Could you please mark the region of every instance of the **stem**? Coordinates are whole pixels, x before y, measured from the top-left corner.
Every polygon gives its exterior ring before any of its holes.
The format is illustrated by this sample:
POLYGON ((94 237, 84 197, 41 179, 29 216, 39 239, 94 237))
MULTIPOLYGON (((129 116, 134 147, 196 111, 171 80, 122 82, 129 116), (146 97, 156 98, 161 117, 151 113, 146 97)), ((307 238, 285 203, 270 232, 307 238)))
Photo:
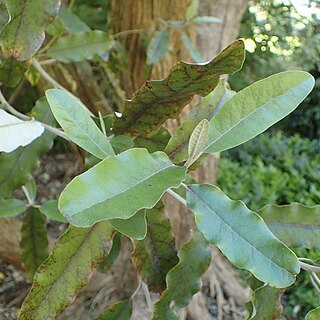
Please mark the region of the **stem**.
POLYGON ((3 95, 2 91, 0 89, 0 102, 7 111, 8 111, 13 115, 22 120, 27 121, 34 121, 39 123, 47 130, 53 133, 58 136, 59 136, 68 141, 70 141, 70 140, 66 134, 61 130, 57 128, 51 126, 39 121, 35 120, 35 119, 25 115, 16 110, 13 106, 10 105, 3 95))
POLYGON ((114 38, 125 36, 132 34, 140 33, 146 30, 145 28, 140 28, 142 29, 135 29, 124 31, 119 32, 112 35, 113 39, 114 38))
POLYGON ((187 206, 186 200, 179 195, 177 193, 170 189, 169 188, 166 192, 182 204, 182 205, 187 206))
POLYGON ((44 79, 46 80, 54 86, 54 88, 60 89, 64 91, 69 92, 68 90, 61 85, 55 80, 45 71, 37 60, 33 59, 32 60, 32 64, 44 79))
MULTIPOLYGON (((33 59, 32 60, 32 64, 40 74, 43 78, 53 85, 54 88, 62 90, 66 92, 67 92, 73 96, 75 96, 71 92, 61 85, 55 80, 45 71, 37 60, 33 59)), ((94 115, 87 107, 83 105, 90 116, 94 116, 94 115)))
POLYGON ((27 199, 29 205, 32 206, 34 205, 34 203, 30 196, 30 195, 26 187, 24 186, 22 186, 22 189, 27 199))
POLYGON ((136 289, 133 293, 130 298, 132 300, 139 291, 142 285, 142 280, 140 277, 139 282, 139 283, 136 289))
POLYGON ((146 300, 146 301, 148 308, 149 312, 152 313, 152 310, 153 306, 149 290, 147 285, 142 281, 142 286, 146 300))
POLYGON ((299 262, 302 269, 310 272, 319 273, 320 271, 320 267, 315 266, 305 263, 300 260, 299 262))

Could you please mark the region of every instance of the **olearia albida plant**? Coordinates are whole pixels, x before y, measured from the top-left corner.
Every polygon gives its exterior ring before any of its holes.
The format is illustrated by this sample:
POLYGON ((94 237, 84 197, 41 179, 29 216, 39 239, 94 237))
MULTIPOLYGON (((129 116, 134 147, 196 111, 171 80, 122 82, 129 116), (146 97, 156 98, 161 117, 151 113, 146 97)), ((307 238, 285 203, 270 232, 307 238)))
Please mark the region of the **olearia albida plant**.
MULTIPOLYGON (((253 84, 237 93, 231 90, 221 76, 230 75, 241 69, 245 57, 244 42, 238 39, 207 64, 191 64, 180 62, 173 66, 165 80, 148 81, 133 95, 132 100, 123 102, 120 116, 94 117, 82 103, 47 74, 34 57, 32 64, 35 70, 56 88, 46 91, 46 97, 39 100, 29 116, 24 115, 9 104, 1 92, 0 129, 0 216, 13 216, 24 213, 21 246, 23 264, 33 285, 21 308, 19 320, 34 320, 53 319, 71 303, 77 293, 87 282, 92 269, 99 264, 100 269, 108 270, 120 248, 119 233, 133 239, 134 249, 132 259, 143 281, 151 291, 161 293, 160 299, 153 307, 153 319, 177 319, 176 310, 186 305, 201 286, 200 279, 211 261, 209 245, 217 247, 236 267, 250 271, 256 279, 255 289, 248 307, 250 319, 259 319, 278 310, 280 290, 293 284, 301 268, 309 271, 316 286, 320 281, 317 274, 320 270, 313 262, 298 258, 286 245, 296 245, 303 236, 303 243, 312 246, 314 235, 311 229, 303 228, 306 224, 319 226, 319 207, 308 207, 298 204, 283 207, 267 206, 256 213, 247 208, 242 202, 230 200, 215 184, 187 183, 188 173, 199 165, 206 155, 235 147, 253 138, 293 111, 314 87, 314 77, 303 71, 281 72, 253 84), (37 186, 30 176, 41 154, 49 151, 56 135, 78 144, 97 163, 72 180, 58 198, 40 205, 36 201, 37 186), (191 239, 176 252, 170 222, 165 214, 162 198, 166 192, 188 208, 195 216, 196 228, 191 239), (43 215, 70 225, 66 232, 58 239, 49 256, 43 215), (162 124, 168 119, 177 117, 195 95, 200 95, 201 100, 171 137, 162 124), (8 197, 21 185, 28 203, 8 197), (266 305, 260 303, 265 295, 272 297, 266 305), (56 120, 62 129, 55 128, 56 120)), ((6 85, 15 86, 29 67, 30 61, 42 44, 43 38, 35 37, 39 43, 28 43, 26 33, 33 32, 41 36, 48 23, 48 17, 57 15, 58 1, 47 0, 42 3, 48 8, 45 16, 33 10, 21 13, 24 9, 9 0, 12 19, 2 30, 1 47, 5 59, 0 69, 0 81, 7 75, 6 85), (17 21, 25 23, 25 28, 17 28, 17 21)), ((101 31, 84 30, 84 25, 80 24, 82 30, 60 38, 56 35, 55 41, 38 51, 61 62, 75 62, 104 53, 114 45, 115 41, 101 31), (86 57, 80 48, 86 45, 86 57), (90 40, 101 45, 90 46, 90 40)), ((115 304, 110 312, 122 312, 129 319, 132 309, 132 297, 115 304)), ((314 319, 320 311, 316 309, 307 315, 308 319, 314 319)))

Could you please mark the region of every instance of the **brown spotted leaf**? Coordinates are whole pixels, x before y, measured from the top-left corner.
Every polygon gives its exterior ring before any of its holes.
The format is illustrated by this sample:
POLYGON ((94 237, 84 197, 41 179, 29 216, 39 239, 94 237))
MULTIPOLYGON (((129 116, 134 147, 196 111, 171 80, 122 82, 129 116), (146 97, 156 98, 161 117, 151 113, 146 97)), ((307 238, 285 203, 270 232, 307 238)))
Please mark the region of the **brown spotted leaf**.
POLYGON ((122 108, 122 118, 115 117, 114 122, 114 132, 117 134, 127 134, 133 136, 148 136, 157 131, 160 127, 167 119, 177 117, 181 111, 192 99, 195 94, 202 96, 206 96, 217 86, 220 76, 224 74, 233 74, 241 68, 244 60, 244 44, 242 40, 237 40, 219 54, 216 58, 205 64, 190 64, 182 61, 174 65, 169 72, 169 76, 162 80, 154 80, 148 81, 137 91, 133 95, 132 100, 125 102, 122 108))
POLYGON ((21 257, 23 264, 28 275, 29 279, 32 279, 37 269, 43 261, 47 258, 48 254, 48 240, 45 225, 45 221, 39 209, 30 207, 27 211, 23 221, 21 232, 21 242, 20 240, 21 257))
POLYGON ((100 222, 89 228, 80 228, 70 227, 57 241, 50 256, 38 269, 35 275, 32 289, 26 298, 21 309, 19 320, 36 320, 53 319, 66 307, 72 302, 77 293, 87 282, 92 272, 93 267, 107 256, 111 247, 111 238, 113 230, 108 222, 100 222))
POLYGON ((58 13, 61 1, 57 0, 4 0, 5 3, 10 14, 10 21, 3 29, 1 33, 0 43, 5 57, 13 56, 15 59, 23 61, 27 60, 35 54, 41 46, 45 38, 45 28, 58 13))
POLYGON ((143 280, 152 291, 161 292, 166 288, 166 284, 165 280, 167 272, 178 262, 177 254, 175 248, 175 242, 171 232, 171 225, 163 210, 163 204, 153 209, 147 211, 147 235, 142 241, 134 241, 134 251, 132 257, 133 261, 143 280))

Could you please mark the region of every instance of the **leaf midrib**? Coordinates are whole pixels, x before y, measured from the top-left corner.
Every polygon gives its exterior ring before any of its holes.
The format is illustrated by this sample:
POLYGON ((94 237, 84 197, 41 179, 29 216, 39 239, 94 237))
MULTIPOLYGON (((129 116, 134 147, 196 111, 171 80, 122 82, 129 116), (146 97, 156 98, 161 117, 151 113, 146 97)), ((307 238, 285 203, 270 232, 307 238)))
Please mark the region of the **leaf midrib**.
POLYGON ((243 237, 243 236, 236 232, 232 225, 231 225, 224 220, 222 216, 220 216, 218 212, 217 212, 212 208, 196 193, 189 187, 191 186, 187 186, 187 189, 199 199, 209 210, 209 211, 213 212, 215 216, 219 218, 221 222, 223 222, 225 226, 226 226, 236 235, 245 242, 251 247, 261 254, 264 257, 268 260, 274 265, 282 270, 283 270, 295 276, 296 276, 296 274, 281 266, 276 263, 268 256, 263 253, 260 249, 256 247, 249 241, 243 237))
MULTIPOLYGON (((305 79, 305 80, 295 86, 296 87, 291 88, 284 93, 273 98, 265 103, 261 106, 255 109, 251 112, 247 114, 244 118, 242 118, 232 126, 230 127, 219 136, 213 141, 205 148, 204 152, 205 154, 206 150, 210 148, 214 144, 218 141, 220 140, 232 130, 236 127, 241 123, 254 114, 267 106, 267 105, 272 104, 273 101, 281 97, 286 96, 292 91, 294 91, 297 87, 302 85, 305 82, 309 80, 307 79, 305 79)), ((231 100, 232 99, 228 100, 231 101, 231 100)))
MULTIPOLYGON (((85 208, 81 211, 77 213, 73 214, 66 214, 65 217, 72 217, 72 218, 76 216, 81 215, 84 211, 94 207, 97 205, 102 204, 106 202, 111 200, 113 198, 121 195, 129 191, 134 188, 135 188, 144 182, 158 174, 172 167, 172 168, 176 166, 175 165, 171 163, 170 164, 164 167, 141 180, 140 180, 136 183, 132 185, 131 185, 124 190, 118 193, 114 194, 107 198, 102 201, 96 203, 85 208)), ((145 207, 143 208, 147 208, 149 207, 145 207)))

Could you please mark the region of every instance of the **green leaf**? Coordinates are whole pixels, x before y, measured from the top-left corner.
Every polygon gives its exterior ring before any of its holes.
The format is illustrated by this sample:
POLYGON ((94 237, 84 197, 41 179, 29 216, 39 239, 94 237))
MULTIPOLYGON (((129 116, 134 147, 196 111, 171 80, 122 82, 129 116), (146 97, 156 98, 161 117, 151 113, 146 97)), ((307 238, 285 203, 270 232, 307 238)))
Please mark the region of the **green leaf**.
POLYGON ((146 209, 142 209, 132 216, 131 218, 127 219, 114 219, 110 220, 110 223, 116 230, 130 238, 138 240, 144 239, 146 235, 147 230, 146 217, 146 209))
POLYGON ((69 10, 63 7, 62 7, 59 12, 58 16, 63 25, 69 34, 73 34, 79 32, 84 32, 91 31, 90 27, 84 22, 76 15, 69 10))
POLYGON ((179 263, 169 271, 166 278, 167 288, 163 293, 160 300, 155 305, 153 318, 154 320, 173 319, 177 319, 174 315, 173 310, 171 310, 171 304, 175 308, 180 308, 188 304, 193 296, 201 288, 201 277, 208 267, 211 259, 211 252, 206 241, 201 233, 195 232, 192 239, 187 243, 182 246, 178 253, 179 263))
MULTIPOLYGON (((39 164, 39 160, 40 156, 50 150, 53 144, 54 135, 46 130, 41 136, 26 147, 21 147, 10 153, 2 153, 0 156, 0 196, 7 197, 11 195, 13 191, 27 182, 33 170, 37 168, 39 164)), ((55 121, 50 109, 45 99, 43 98, 37 101, 36 105, 31 112, 31 116, 49 125, 54 125, 55 121)))
POLYGON ((29 197, 32 202, 34 202, 36 198, 37 194, 37 187, 35 179, 31 176, 27 182, 24 187, 25 187, 29 197))
POLYGON ((320 248, 320 206, 309 207, 298 203, 291 203, 293 204, 280 206, 276 205, 268 205, 259 210, 258 214, 263 218, 270 229, 279 239, 289 246, 312 248, 320 248))
POLYGON ((151 40, 148 46, 147 51, 147 64, 154 64, 162 60, 169 48, 169 37, 168 30, 164 29, 160 31, 157 31, 151 40))
POLYGON ((275 319, 279 319, 283 311, 283 308, 281 304, 281 297, 284 291, 279 289, 265 285, 254 291, 252 295, 252 300, 249 302, 253 305, 251 306, 252 312, 249 316, 248 320, 257 320, 266 319, 270 320, 275 319))
POLYGON ((153 154, 149 154, 146 149, 131 149, 116 156, 111 156, 105 159, 86 172, 73 179, 61 194, 59 201, 59 207, 60 211, 68 220, 72 225, 84 227, 90 226, 99 221, 118 218, 121 219, 127 219, 134 215, 138 210, 145 208, 151 208, 157 203, 164 192, 171 187, 178 187, 185 178, 185 168, 175 166, 163 152, 157 152, 153 154))
POLYGON ((70 227, 57 241, 50 256, 38 269, 35 275, 32 289, 24 301, 18 320, 35 320, 52 319, 72 302, 77 293, 88 281, 94 266, 106 257, 111 247, 110 239, 112 233, 112 229, 108 222, 101 222, 90 228, 78 228, 70 227))
POLYGON ((5 199, 1 200, 0 198, 0 218, 2 217, 6 217, 15 216, 20 214, 24 212, 27 208, 26 204, 23 202, 19 200, 15 199, 5 199))
POLYGON ((192 59, 196 62, 203 62, 204 60, 203 56, 202 55, 195 46, 192 42, 190 38, 183 32, 181 32, 181 36, 184 44, 188 51, 192 59))
POLYGON ((58 201, 56 200, 50 200, 46 202, 39 208, 39 209, 41 213, 47 217, 52 220, 58 221, 63 223, 67 223, 67 219, 61 214, 58 208, 58 201))
POLYGON ((157 207, 147 211, 147 233, 145 238, 141 241, 134 241, 134 251, 132 255, 132 259, 144 282, 148 285, 149 289, 155 292, 162 292, 166 287, 165 279, 168 271, 176 265, 178 261, 177 254, 175 248, 175 241, 172 235, 171 225, 169 220, 165 215, 163 203, 157 206, 157 207))
POLYGON ((95 31, 80 32, 62 37, 57 40, 50 48, 47 52, 47 55, 59 61, 67 63, 72 62, 78 62, 86 60, 92 60, 95 56, 99 56, 104 59, 105 59, 108 54, 108 51, 114 47, 115 41, 106 33, 102 31, 98 30, 93 30, 95 31))
POLYGON ((100 317, 95 320, 128 320, 132 317, 131 316, 133 308, 132 299, 127 299, 118 302, 110 307, 109 308, 107 312, 100 317))
POLYGON ((187 186, 187 202, 188 208, 194 212, 197 225, 199 229, 210 243, 217 246, 231 262, 239 268, 249 270, 255 277, 271 286, 282 288, 289 286, 295 281, 296 276, 300 270, 299 263, 294 253, 275 237, 267 227, 263 221, 256 213, 249 210, 242 201, 233 201, 224 194, 218 187, 211 185, 194 185, 187 186))
POLYGON ((164 150, 167 145, 169 140, 171 136, 169 132, 165 127, 161 127, 159 131, 153 135, 149 137, 137 137, 134 141, 135 147, 142 148, 146 148, 150 153, 164 150))
POLYGON ((188 153, 189 157, 188 160, 185 165, 187 167, 191 166, 202 154, 205 146, 206 139, 208 134, 209 124, 208 120, 204 119, 196 126, 196 127, 191 135, 188 148, 188 153))
POLYGON ((180 163, 188 159, 188 143, 191 135, 193 131, 200 121, 204 119, 210 120, 217 112, 236 92, 230 90, 226 88, 223 81, 221 81, 214 90, 207 96, 203 98, 199 102, 188 115, 184 121, 178 128, 173 135, 165 149, 165 151, 169 156, 170 159, 175 163, 180 163))
POLYGON ((21 239, 20 243, 21 255, 22 263, 31 281, 37 269, 40 265, 48 256, 48 241, 46 229, 44 220, 42 215, 38 209, 30 207, 27 211, 25 216, 23 222, 21 230, 21 239))
POLYGON ((306 316, 305 320, 318 320, 320 317, 320 307, 319 307, 315 309, 314 309, 309 312, 308 313, 306 316))
POLYGON ((122 135, 118 135, 120 136, 115 136, 111 138, 110 143, 114 149, 115 149, 118 151, 124 151, 133 147, 134 143, 130 137, 122 135))
POLYGON ((112 241, 112 247, 107 257, 99 264, 98 271, 105 272, 109 271, 112 266, 116 260, 120 252, 121 248, 121 234, 117 232, 115 232, 112 241))
POLYGON ((84 149, 98 158, 103 159, 110 155, 114 155, 114 152, 107 138, 99 129, 89 115, 80 101, 72 95, 64 91, 57 89, 51 89, 46 91, 46 95, 48 102, 55 117, 63 129, 70 139, 84 149))
POLYGON ((224 74, 232 74, 241 68, 244 60, 244 44, 242 40, 237 40, 224 50, 215 58, 211 61, 205 64, 189 64, 182 61, 174 65, 169 72, 168 77, 162 80, 148 81, 137 91, 133 95, 132 100, 124 102, 122 109, 122 118, 114 117, 114 132, 118 134, 128 134, 132 136, 149 136, 158 130, 167 119, 177 117, 181 111, 192 99, 195 94, 203 96, 207 95, 215 88, 219 81, 220 76, 224 74))
POLYGON ((16 59, 22 61, 27 60, 35 54, 41 46, 45 38, 45 27, 49 24, 51 19, 58 14, 60 4, 60 0, 44 0, 40 1, 36 0, 4 0, 5 3, 10 14, 10 21, 2 30, 0 39, 0 43, 4 56, 8 57, 12 56, 16 59))
POLYGON ((288 71, 276 74, 262 80, 258 81, 234 95, 216 115, 211 119, 210 124, 209 135, 205 152, 210 153, 223 151, 241 144, 251 139, 261 133, 293 111, 304 99, 310 92, 314 85, 314 78, 308 73, 301 71, 288 71))
POLYGON ((23 77, 25 73, 30 65, 30 61, 18 61, 13 58, 12 56, 5 58, 0 55, 1 59, 0 60, 0 83, 5 86, 14 87, 18 84, 23 77))

